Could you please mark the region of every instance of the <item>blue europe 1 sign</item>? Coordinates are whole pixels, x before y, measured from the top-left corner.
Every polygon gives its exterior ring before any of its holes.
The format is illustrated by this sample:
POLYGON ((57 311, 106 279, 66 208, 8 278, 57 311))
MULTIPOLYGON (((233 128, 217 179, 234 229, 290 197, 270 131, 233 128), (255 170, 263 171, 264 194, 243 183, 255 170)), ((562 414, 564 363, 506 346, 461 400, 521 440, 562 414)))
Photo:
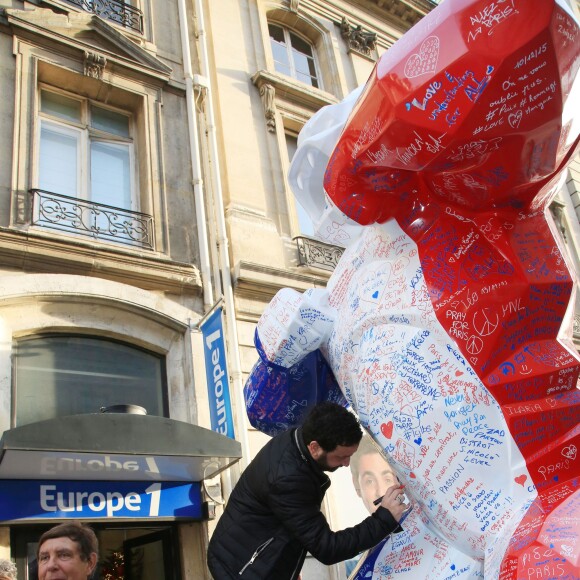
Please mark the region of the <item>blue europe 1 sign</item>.
POLYGON ((173 520, 177 519, 200 520, 205 518, 202 500, 200 483, 162 482, 119 482, 45 481, 23 480, 0 480, 0 521, 40 521, 50 519, 111 519, 123 521, 137 519, 173 520))
POLYGON ((225 344, 223 335, 222 308, 218 308, 201 324, 204 346, 204 353, 212 430, 235 439, 234 432, 229 390, 229 377, 227 369, 225 344))

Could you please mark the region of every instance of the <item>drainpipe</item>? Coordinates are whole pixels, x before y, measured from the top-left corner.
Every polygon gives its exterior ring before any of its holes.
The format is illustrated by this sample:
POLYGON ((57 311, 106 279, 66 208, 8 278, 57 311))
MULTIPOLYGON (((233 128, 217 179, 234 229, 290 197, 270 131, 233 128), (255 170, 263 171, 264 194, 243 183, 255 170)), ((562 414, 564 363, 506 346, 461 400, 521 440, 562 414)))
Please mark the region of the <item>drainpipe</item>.
POLYGON ((187 115, 194 193, 199 241, 200 261, 200 272, 202 284, 204 301, 204 313, 208 312, 214 304, 214 298, 211 277, 208 237, 206 226, 206 217, 204 195, 204 185, 202 177, 200 157, 200 150, 198 140, 198 128, 195 104, 195 98, 189 38, 185 0, 178 0, 179 20, 183 58, 184 78, 186 85, 186 95, 187 115))
MULTIPOLYGON (((200 273, 202 282, 204 305, 204 313, 208 313, 214 305, 214 296, 212 284, 211 267, 209 253, 208 234, 206 225, 207 221, 204 190, 204 183, 202 177, 200 147, 199 142, 197 116, 195 102, 194 82, 191 59, 191 49, 187 21, 186 0, 178 0, 178 8, 184 72, 184 78, 186 85, 186 98, 188 129, 190 148, 194 193, 199 241, 200 261, 200 273)), ((232 490, 232 481, 230 470, 226 470, 221 477, 224 496, 229 497, 232 490)))
POLYGON ((225 308, 226 328, 228 339, 228 365, 230 369, 235 400, 234 408, 236 417, 238 439, 241 443, 242 451, 241 466, 243 470, 248 464, 250 457, 243 391, 243 377, 241 368, 230 266, 229 251, 229 245, 226 228, 216 129, 212 100, 211 78, 206 44, 207 40, 204 21, 204 12, 201 0, 195 0, 195 12, 197 19, 197 28, 200 53, 200 71, 206 83, 207 91, 207 96, 205 100, 208 123, 208 133, 210 164, 214 190, 214 206, 217 232, 218 258, 221 275, 225 308))

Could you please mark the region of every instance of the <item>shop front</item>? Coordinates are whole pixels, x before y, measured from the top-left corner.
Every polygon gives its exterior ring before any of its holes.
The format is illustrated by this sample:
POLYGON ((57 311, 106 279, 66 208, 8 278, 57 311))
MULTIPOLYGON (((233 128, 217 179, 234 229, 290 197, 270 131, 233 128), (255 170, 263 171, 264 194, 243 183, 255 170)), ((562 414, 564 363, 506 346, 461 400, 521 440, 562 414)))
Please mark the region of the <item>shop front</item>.
POLYGON ((161 417, 133 414, 101 413, 62 417, 25 425, 4 432, 0 444, 0 544, 8 543, 19 570, 19 580, 36 579, 36 552, 38 539, 43 532, 59 522, 75 519, 91 525, 99 540, 99 564, 94 578, 110 580, 177 580, 196 577, 205 570, 206 522, 214 516, 214 505, 206 492, 205 483, 241 458, 240 442, 198 426, 161 417))

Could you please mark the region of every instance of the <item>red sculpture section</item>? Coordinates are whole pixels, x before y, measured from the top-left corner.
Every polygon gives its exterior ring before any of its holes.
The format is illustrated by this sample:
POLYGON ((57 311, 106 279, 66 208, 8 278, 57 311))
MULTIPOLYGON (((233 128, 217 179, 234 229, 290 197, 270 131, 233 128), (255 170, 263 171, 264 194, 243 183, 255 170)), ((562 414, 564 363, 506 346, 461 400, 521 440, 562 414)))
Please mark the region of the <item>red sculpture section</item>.
POLYGON ((577 549, 558 545, 558 530, 577 525, 578 501, 571 496, 580 484, 576 456, 580 441, 580 398, 577 386, 580 364, 565 324, 573 287, 570 272, 545 213, 559 186, 559 175, 577 150, 578 138, 570 132, 575 116, 569 96, 580 65, 579 29, 571 15, 558 2, 492 2, 447 0, 382 56, 356 105, 327 166, 324 184, 326 193, 345 214, 362 225, 394 219, 418 245, 422 270, 437 318, 498 402, 534 481, 515 481, 539 492, 513 537, 501 568, 501 579, 524 577, 531 563, 545 562, 546 577, 574 577, 580 563, 577 549), (478 328, 478 340, 464 330, 467 321, 478 328))

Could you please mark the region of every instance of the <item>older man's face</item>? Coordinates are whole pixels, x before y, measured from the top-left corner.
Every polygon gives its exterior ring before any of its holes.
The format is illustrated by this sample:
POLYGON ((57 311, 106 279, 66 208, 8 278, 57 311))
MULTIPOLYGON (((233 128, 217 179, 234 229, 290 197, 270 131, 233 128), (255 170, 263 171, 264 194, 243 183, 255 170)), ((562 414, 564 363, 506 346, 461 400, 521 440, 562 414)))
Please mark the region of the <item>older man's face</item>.
POLYGON ((67 537, 47 539, 40 547, 38 561, 38 580, 86 580, 92 572, 96 564, 96 554, 92 553, 90 558, 86 561, 82 559, 77 543, 67 537))

